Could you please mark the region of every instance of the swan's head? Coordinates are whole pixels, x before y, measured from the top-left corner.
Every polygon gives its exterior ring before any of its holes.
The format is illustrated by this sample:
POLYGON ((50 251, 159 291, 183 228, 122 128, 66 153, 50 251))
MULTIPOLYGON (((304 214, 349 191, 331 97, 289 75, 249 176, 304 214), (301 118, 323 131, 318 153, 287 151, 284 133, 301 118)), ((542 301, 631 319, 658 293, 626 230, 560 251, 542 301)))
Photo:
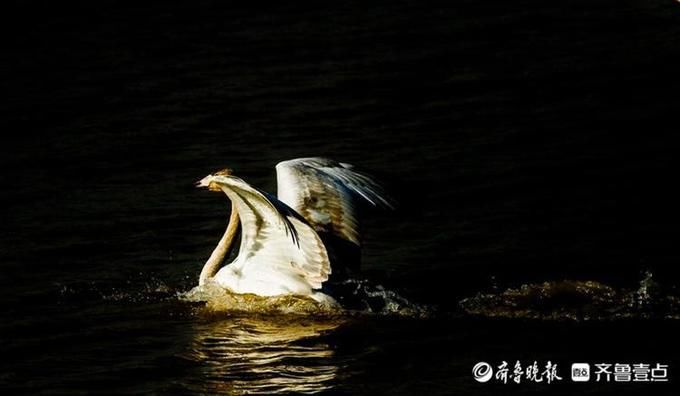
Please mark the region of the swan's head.
POLYGON ((207 176, 202 179, 197 183, 197 187, 202 188, 207 187, 211 191, 216 191, 218 192, 222 191, 218 183, 219 179, 225 176, 233 176, 233 172, 230 168, 225 168, 207 176))

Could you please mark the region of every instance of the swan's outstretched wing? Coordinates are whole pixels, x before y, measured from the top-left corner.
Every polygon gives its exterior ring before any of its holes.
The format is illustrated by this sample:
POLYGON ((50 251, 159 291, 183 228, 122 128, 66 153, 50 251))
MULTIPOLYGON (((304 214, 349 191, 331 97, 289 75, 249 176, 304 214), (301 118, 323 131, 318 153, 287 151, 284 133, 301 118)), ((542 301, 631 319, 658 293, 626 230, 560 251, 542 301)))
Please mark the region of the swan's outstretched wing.
POLYGON ((393 203, 381 186, 368 176, 354 170, 352 165, 323 158, 316 157, 287 160, 276 165, 278 190, 278 198, 303 216, 317 231, 328 233, 358 245, 360 244, 358 210, 358 202, 362 200, 374 206, 393 208, 393 203))
POLYGON ((201 181, 201 185, 217 184, 234 204, 239 214, 242 228, 242 237, 238 260, 244 264, 243 271, 244 279, 255 274, 257 279, 265 277, 274 280, 282 285, 296 285, 293 287, 317 289, 328 279, 331 269, 326 250, 317 233, 297 214, 286 205, 275 198, 254 188, 239 178, 232 176, 211 175, 201 181))

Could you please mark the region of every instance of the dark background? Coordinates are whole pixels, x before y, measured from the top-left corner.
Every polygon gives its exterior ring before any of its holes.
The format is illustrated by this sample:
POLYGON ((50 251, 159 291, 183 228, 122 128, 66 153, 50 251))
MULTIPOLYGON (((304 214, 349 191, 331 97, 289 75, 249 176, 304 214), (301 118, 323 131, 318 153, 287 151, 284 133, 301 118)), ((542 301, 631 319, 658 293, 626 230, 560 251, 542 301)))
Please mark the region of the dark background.
MULTIPOLYGON (((473 382, 468 372, 476 360, 562 359, 563 365, 578 360, 677 362, 676 319, 633 319, 583 323, 450 318, 461 299, 487 290, 562 279, 595 280, 623 289, 636 289, 645 271, 650 271, 666 295, 675 295, 678 276, 677 118, 680 59, 680 4, 663 0, 577 1, 455 1, 421 3, 414 1, 269 4, 265 2, 12 1, 3 6, 0 178, 0 287, 3 297, 3 352, 7 356, 0 384, 12 390, 70 392, 109 388, 133 393, 151 391, 207 391, 192 381, 202 362, 179 359, 196 320, 177 299, 166 296, 190 289, 223 228, 228 204, 222 197, 195 190, 192 182, 225 165, 254 185, 275 192, 274 164, 293 157, 322 155, 359 165, 383 180, 402 204, 396 213, 376 213, 367 220, 363 275, 421 304, 435 307, 446 317, 419 323, 386 320, 351 325, 327 336, 348 370, 332 389, 353 394, 380 391, 402 394, 424 391, 447 394, 490 390, 473 382), (397 386, 390 378, 406 369, 414 372, 397 386)), ((668 389, 660 384, 622 385, 611 392, 651 392, 668 389)), ((571 389, 515 386, 520 391, 571 389)), ((592 384, 581 387, 591 392, 602 390, 592 384)))

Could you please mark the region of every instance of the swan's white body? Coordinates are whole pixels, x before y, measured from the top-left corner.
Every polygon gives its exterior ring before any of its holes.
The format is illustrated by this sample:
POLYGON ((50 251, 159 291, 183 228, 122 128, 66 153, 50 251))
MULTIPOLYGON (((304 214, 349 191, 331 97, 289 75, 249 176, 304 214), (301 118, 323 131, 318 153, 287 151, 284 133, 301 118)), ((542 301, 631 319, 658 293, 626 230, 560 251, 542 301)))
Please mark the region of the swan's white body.
MULTIPOLYGON (((265 296, 297 295, 310 297, 321 303, 335 304, 334 299, 318 291, 332 272, 327 250, 318 233, 324 232, 355 244, 359 246, 358 219, 356 207, 358 198, 374 205, 392 206, 382 189, 369 177, 352 170, 352 166, 322 158, 305 158, 281 162, 277 166, 278 199, 262 192, 230 174, 219 174, 209 175, 199 182, 199 186, 222 190, 232 202, 232 209, 239 214, 242 233, 238 256, 233 262, 223 267, 212 276, 207 262, 199 283, 213 281, 234 293, 248 293, 265 296)), ((224 257, 225 251, 219 254, 224 257)))

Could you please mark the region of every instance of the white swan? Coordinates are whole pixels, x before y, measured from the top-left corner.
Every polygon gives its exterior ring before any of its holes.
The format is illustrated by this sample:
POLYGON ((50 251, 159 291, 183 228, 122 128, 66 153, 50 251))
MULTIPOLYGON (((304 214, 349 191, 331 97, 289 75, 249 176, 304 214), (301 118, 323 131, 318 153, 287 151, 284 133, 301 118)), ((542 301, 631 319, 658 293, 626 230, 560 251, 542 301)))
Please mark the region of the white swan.
POLYGON ((367 175, 355 171, 351 165, 323 158, 302 158, 281 162, 277 166, 278 199, 253 187, 234 175, 227 169, 207 176, 197 183, 199 187, 206 187, 213 191, 223 191, 232 202, 232 210, 227 230, 201 271, 199 286, 211 281, 234 293, 249 293, 261 296, 297 295, 310 297, 320 303, 335 305, 335 300, 319 290, 332 271, 327 242, 338 241, 358 248, 360 244, 358 210, 359 201, 366 201, 369 205, 393 208, 393 203, 380 186, 367 175), (242 230, 241 241, 237 257, 232 263, 220 268, 233 243, 240 222, 242 230))

